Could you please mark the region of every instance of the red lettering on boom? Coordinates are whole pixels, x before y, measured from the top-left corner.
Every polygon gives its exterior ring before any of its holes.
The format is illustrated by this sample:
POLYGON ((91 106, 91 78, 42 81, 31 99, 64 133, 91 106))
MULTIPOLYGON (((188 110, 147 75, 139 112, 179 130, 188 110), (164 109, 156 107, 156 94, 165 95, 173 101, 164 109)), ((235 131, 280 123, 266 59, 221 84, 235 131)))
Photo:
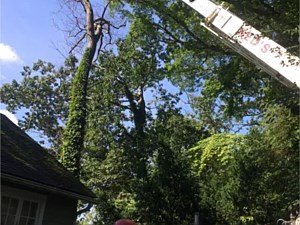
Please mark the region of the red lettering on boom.
POLYGON ((261 37, 252 33, 249 29, 242 28, 239 30, 239 34, 242 39, 248 42, 250 42, 251 45, 256 46, 257 46, 259 43, 261 47, 262 46, 260 49, 261 52, 264 53, 268 52, 271 48, 270 44, 264 44, 263 38, 262 40, 261 37))
POLYGON ((268 52, 269 51, 271 47, 270 44, 263 44, 265 45, 261 48, 261 52, 264 53, 268 52))
POLYGON ((259 44, 260 40, 260 38, 258 37, 254 37, 251 41, 250 43, 255 46, 255 45, 259 44))
POLYGON ((248 31, 244 32, 244 40, 248 41, 248 38, 252 36, 252 33, 248 31))

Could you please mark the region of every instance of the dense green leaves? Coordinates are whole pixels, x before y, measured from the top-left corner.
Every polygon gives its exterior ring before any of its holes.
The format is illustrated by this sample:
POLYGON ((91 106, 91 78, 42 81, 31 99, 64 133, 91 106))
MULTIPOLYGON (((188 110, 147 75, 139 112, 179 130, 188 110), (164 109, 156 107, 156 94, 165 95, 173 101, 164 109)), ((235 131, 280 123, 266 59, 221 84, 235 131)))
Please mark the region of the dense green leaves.
POLYGON ((70 97, 71 95, 69 110, 68 119, 66 127, 64 131, 63 143, 62 147, 61 158, 62 163, 72 172, 78 177, 80 176, 81 164, 82 151, 84 143, 85 131, 87 112, 87 98, 88 79, 94 54, 93 49, 87 48, 81 60, 71 85, 71 90, 70 97))
POLYGON ((244 159, 241 163, 242 179, 242 183, 241 190, 248 193, 245 199, 241 198, 247 205, 247 212, 252 215, 257 225, 266 222, 271 223, 279 217, 288 217, 287 211, 297 200, 299 196, 299 154, 298 150, 299 144, 299 117, 292 115, 290 110, 282 106, 277 106, 268 110, 263 121, 262 126, 257 129, 253 129, 249 135, 247 142, 248 147, 244 155, 244 159))
POLYGON ((243 144, 244 140, 242 136, 226 134, 217 134, 199 142, 195 147, 190 149, 189 154, 192 160, 192 167, 194 172, 199 178, 201 204, 203 208, 208 208, 211 210, 210 214, 214 215, 215 224, 239 224, 240 217, 235 200, 236 201, 241 193, 238 192, 240 183, 239 177, 240 177, 237 157, 244 148, 243 144))
POLYGON ((252 128, 250 133, 244 136, 224 134, 217 134, 199 142, 195 147, 191 148, 189 152, 192 162, 192 168, 199 178, 201 204, 202 208, 209 208, 212 215, 215 221, 213 224, 238 224, 242 223, 247 224, 273 224, 279 217, 288 218, 288 211, 297 201, 299 194, 299 157, 298 153, 299 137, 298 117, 293 115, 290 110, 281 105, 268 109, 260 126, 252 128))
POLYGON ((22 77, 21 81, 13 80, 11 84, 4 84, 1 88, 1 101, 6 104, 7 110, 14 112, 20 110, 25 110, 23 118, 20 122, 21 127, 25 130, 35 130, 40 132, 44 135, 43 140, 47 139, 50 143, 53 151, 56 155, 60 152, 63 127, 68 115, 69 90, 70 86, 70 81, 76 69, 76 58, 71 57, 65 61, 65 66, 56 69, 53 64, 44 62, 40 60, 33 65, 31 69, 27 65, 21 73, 22 77))

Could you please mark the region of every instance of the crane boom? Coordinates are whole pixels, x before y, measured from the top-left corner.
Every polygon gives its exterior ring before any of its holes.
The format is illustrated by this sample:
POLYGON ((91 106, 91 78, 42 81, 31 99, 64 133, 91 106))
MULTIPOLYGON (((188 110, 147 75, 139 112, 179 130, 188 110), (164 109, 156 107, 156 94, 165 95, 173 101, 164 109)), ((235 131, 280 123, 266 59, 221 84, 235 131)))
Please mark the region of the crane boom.
POLYGON ((296 87, 300 88, 300 61, 299 57, 290 54, 286 49, 264 35, 259 31, 226 9, 223 8, 222 4, 218 5, 208 0, 181 0, 202 15, 205 19, 205 23, 200 24, 221 40, 228 46, 278 80, 287 86, 292 88, 296 87))

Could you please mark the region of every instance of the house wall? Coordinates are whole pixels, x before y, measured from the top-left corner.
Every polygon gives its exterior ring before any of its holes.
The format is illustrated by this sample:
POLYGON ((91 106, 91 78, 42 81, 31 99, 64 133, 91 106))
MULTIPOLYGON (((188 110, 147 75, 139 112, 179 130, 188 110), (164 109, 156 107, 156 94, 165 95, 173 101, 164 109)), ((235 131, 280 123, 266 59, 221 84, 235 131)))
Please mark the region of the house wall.
POLYGON ((77 200, 75 200, 56 195, 48 195, 47 198, 44 214, 43 221, 43 225, 74 225, 76 217, 77 205, 77 200))
MULTIPOLYGON (((43 191, 38 190, 21 185, 5 181, 1 179, 1 195, 5 191, 10 193, 13 197, 17 192, 21 196, 23 196, 25 192, 33 195, 37 195, 36 199, 43 198, 43 207, 42 220, 41 218, 42 223, 38 222, 38 225, 73 225, 75 224, 77 208, 77 200, 69 198, 59 194, 55 194, 43 191)), ((27 195, 27 196, 30 201, 31 196, 27 195)))

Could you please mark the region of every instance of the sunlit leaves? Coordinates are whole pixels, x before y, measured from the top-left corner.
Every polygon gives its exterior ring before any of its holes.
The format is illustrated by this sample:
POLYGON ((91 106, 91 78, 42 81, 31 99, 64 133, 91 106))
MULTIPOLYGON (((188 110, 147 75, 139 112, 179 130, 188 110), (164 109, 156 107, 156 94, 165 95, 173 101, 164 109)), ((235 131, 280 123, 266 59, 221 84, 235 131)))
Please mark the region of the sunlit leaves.
POLYGON ((70 64, 66 63, 65 67, 63 67, 56 69, 53 64, 40 60, 33 64, 32 68, 26 66, 21 73, 23 78, 19 81, 13 80, 11 84, 4 84, 1 88, 1 101, 6 104, 7 109, 13 112, 20 110, 25 110, 25 114, 20 122, 21 126, 26 130, 34 129, 33 130, 41 131, 43 135, 45 135, 53 146, 52 145, 54 151, 58 152, 62 135, 62 129, 67 118, 69 95, 70 81, 76 69, 76 65, 74 63, 70 64))
POLYGON ((210 209, 212 214, 215 214, 216 224, 229 224, 238 223, 239 219, 238 212, 235 200, 239 197, 239 172, 237 156, 243 151, 244 145, 243 147, 244 140, 243 136, 228 134, 227 133, 214 135, 201 141, 194 147, 189 150, 189 155, 192 160, 192 164, 193 172, 196 173, 199 178, 199 182, 201 205, 202 207, 210 209))

